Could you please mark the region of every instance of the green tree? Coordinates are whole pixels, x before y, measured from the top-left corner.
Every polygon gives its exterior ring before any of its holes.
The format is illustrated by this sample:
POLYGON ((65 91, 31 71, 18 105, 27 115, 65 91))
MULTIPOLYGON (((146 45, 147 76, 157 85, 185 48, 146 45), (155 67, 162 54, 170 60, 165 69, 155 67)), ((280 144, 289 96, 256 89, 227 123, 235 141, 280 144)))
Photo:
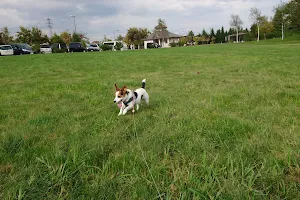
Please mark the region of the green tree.
POLYGON ((190 31, 189 32, 187 37, 188 41, 188 42, 192 43, 193 42, 194 34, 192 30, 190 31))
POLYGON ((212 28, 209 36, 210 40, 210 42, 214 43, 216 39, 214 29, 212 28))
POLYGON ((289 20, 290 20, 291 28, 292 32, 300 33, 300 0, 292 0, 288 3, 287 7, 289 15, 288 21, 289 20))
POLYGON ((7 27, 4 27, 0 33, 0 44, 8 44, 12 42, 13 40, 13 36, 11 36, 7 27))
POLYGON ((221 37, 220 35, 221 41, 223 43, 225 43, 225 38, 226 34, 225 33, 223 25, 221 29, 221 35, 220 33, 221 37))
POLYGON ((239 40, 239 30, 242 28, 243 22, 240 18, 239 15, 231 15, 230 26, 235 28, 236 32, 236 41, 238 44, 239 40))
POLYGON ((17 42, 22 43, 32 44, 31 31, 31 30, 22 26, 20 26, 20 30, 17 32, 16 36, 16 40, 17 42))
MULTIPOLYGON (((80 43, 81 39, 78 40, 78 39, 75 41, 73 41, 73 38, 72 38, 70 33, 66 31, 65 31, 61 33, 60 36, 60 37, 64 44, 65 44, 69 45, 71 41, 73 42, 77 42, 79 41, 80 43)), ((78 34, 75 34, 75 36, 76 38, 78 34)))
POLYGON ((50 42, 51 44, 58 43, 64 43, 64 42, 60 36, 55 33, 54 33, 52 37, 50 38, 50 42))
POLYGON ((261 32, 264 36, 264 39, 267 39, 267 37, 270 33, 274 31, 274 27, 272 21, 269 21, 265 15, 264 17, 262 17, 260 26, 261 32))
POLYGON ((37 27, 32 27, 31 32, 32 44, 34 44, 38 46, 43 43, 48 43, 49 41, 49 39, 47 35, 42 33, 42 30, 37 27))
POLYGON ((116 40, 119 41, 123 41, 123 39, 124 39, 122 35, 121 34, 117 36, 116 40))
POLYGON ((255 7, 254 7, 250 9, 250 13, 249 17, 254 24, 256 25, 257 29, 257 41, 261 40, 260 39, 260 27, 264 18, 261 14, 261 11, 255 7))
POLYGON ((275 13, 272 21, 273 23, 274 28, 274 32, 275 36, 280 36, 282 32, 282 26, 284 23, 287 27, 288 26, 287 22, 289 21, 284 17, 288 14, 288 4, 286 3, 282 3, 275 8, 275 13))
POLYGON ((144 39, 148 36, 149 32, 146 28, 140 28, 132 27, 134 28, 129 28, 126 35, 125 39, 124 39, 127 44, 129 45, 133 44, 139 47, 137 48, 140 49, 140 47, 143 43, 143 39, 144 39))
POLYGON ((199 37, 200 36, 195 36, 193 39, 196 45, 197 44, 198 45, 201 41, 201 36, 199 37))
POLYGON ((183 46, 187 44, 188 40, 188 38, 186 37, 181 37, 179 41, 179 46, 183 46))
POLYGON ((72 40, 71 38, 72 42, 81 42, 81 34, 77 33, 74 32, 72 35, 72 40))
POLYGON ((221 43, 222 41, 221 31, 219 28, 216 33, 216 37, 215 35, 216 39, 215 42, 217 43, 221 43))
POLYGON ((209 36, 208 35, 206 31, 205 30, 204 28, 202 31, 202 34, 201 35, 205 37, 209 36))

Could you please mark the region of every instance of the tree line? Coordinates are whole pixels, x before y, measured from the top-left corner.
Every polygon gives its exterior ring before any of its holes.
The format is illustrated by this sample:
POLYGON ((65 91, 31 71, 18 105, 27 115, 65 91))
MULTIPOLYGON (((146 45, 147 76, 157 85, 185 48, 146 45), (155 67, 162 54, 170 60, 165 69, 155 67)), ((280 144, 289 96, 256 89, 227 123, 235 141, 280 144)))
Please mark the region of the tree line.
POLYGON ((16 37, 11 36, 11 35, 7 27, 5 27, 1 30, 0 31, 0 44, 21 43, 26 43, 32 46, 34 50, 39 50, 40 46, 40 44, 47 43, 63 43, 68 45, 71 42, 83 42, 81 43, 85 44, 88 42, 86 37, 82 34, 76 33, 72 33, 72 34, 66 31, 59 34, 54 33, 54 34, 50 39, 47 35, 42 32, 42 30, 37 27, 28 28, 21 26, 20 26, 18 31, 15 36, 16 37))

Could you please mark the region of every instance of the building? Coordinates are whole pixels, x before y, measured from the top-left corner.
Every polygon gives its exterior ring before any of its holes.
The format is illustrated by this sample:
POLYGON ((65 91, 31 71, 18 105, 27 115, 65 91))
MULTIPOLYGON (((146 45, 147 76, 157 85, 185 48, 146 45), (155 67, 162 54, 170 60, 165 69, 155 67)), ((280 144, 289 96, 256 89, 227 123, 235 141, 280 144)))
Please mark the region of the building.
MULTIPOLYGON (((230 43, 231 42, 236 42, 236 40, 237 34, 233 34, 225 37, 225 41, 230 43)), ((239 36, 238 41, 241 42, 245 41, 245 38, 244 40, 246 33, 239 33, 238 36, 238 38, 239 36)))
POLYGON ((160 22, 155 28, 152 34, 151 34, 145 39, 144 40, 144 48, 147 49, 149 45, 158 44, 160 47, 165 48, 170 47, 170 43, 179 43, 179 41, 182 36, 172 33, 167 30, 167 27, 164 22, 160 22))

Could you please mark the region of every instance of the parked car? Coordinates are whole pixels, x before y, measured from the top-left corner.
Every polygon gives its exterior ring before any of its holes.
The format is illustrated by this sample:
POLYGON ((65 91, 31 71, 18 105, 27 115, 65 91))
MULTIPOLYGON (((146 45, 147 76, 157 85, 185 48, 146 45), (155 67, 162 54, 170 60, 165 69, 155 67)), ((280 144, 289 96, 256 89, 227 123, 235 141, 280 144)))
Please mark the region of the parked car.
POLYGON ((148 43, 147 46, 147 48, 161 48, 161 46, 157 43, 148 43))
POLYGON ((103 45, 107 45, 111 46, 113 51, 116 51, 117 43, 122 43, 122 45, 120 46, 122 46, 120 50, 123 51, 124 50, 128 50, 127 46, 128 45, 123 42, 119 41, 106 41, 108 42, 103 42, 103 45))
POLYGON ((88 50, 79 42, 71 42, 69 46, 69 52, 85 52, 88 50))
POLYGON ((68 48, 66 44, 59 43, 55 43, 51 45, 52 51, 54 53, 64 53, 68 52, 68 48))
POLYGON ((13 55, 14 53, 14 51, 11 45, 0 45, 0 56, 13 55))
POLYGON ((45 44, 41 44, 43 45, 40 45, 40 51, 42 54, 51 53, 52 53, 52 49, 49 45, 45 44))
POLYGON ((33 50, 32 49, 28 44, 24 43, 19 43, 17 44, 11 44, 12 47, 14 51, 14 55, 32 54, 34 54, 33 50))
POLYGON ((87 46, 87 51, 100 51, 100 47, 96 44, 91 44, 87 46))

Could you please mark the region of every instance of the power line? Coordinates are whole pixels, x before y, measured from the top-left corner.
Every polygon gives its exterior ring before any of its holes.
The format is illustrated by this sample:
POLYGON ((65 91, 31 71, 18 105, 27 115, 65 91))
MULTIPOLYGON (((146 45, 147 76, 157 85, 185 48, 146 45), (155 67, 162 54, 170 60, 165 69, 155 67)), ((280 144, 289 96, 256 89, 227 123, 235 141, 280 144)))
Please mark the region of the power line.
POLYGON ((46 24, 48 29, 49 27, 49 32, 51 38, 52 36, 52 30, 53 26, 52 19, 50 19, 49 17, 45 20, 47 21, 46 24))

